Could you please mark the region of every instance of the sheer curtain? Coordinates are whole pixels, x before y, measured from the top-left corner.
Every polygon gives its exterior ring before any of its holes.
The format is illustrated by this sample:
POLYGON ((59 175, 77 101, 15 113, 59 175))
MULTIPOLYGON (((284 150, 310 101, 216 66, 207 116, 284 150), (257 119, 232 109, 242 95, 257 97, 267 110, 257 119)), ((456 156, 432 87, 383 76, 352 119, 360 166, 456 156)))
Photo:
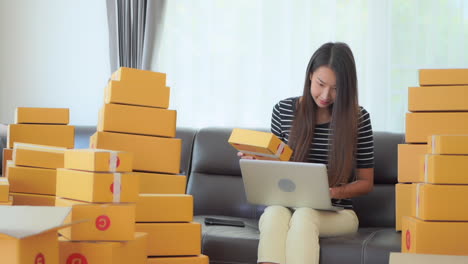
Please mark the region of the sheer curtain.
POLYGON ((329 0, 294 0, 205 0, 201 1, 167 1, 161 28, 158 34, 160 41, 153 51, 151 69, 167 73, 168 84, 171 88, 171 109, 178 109, 178 125, 195 127, 216 126, 269 127, 272 107, 279 99, 302 94, 306 66, 312 54, 321 44, 330 41, 340 41, 348 43, 353 51, 357 63, 360 104, 370 112, 375 130, 403 132, 405 113, 407 109, 407 87, 418 85, 418 68, 455 68, 468 67, 468 2, 461 0, 363 0, 359 1, 329 0))

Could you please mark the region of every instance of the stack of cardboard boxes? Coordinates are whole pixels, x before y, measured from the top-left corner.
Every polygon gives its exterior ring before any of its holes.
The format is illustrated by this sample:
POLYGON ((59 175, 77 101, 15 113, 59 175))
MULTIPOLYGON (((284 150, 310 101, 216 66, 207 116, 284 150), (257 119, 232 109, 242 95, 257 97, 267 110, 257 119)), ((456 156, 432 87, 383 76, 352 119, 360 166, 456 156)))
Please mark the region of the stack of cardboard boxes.
POLYGON ((140 178, 139 198, 136 207, 136 230, 148 233, 148 263, 204 263, 208 263, 208 257, 201 255, 201 224, 193 222, 193 197, 185 194, 186 177, 178 174, 180 170, 182 140, 175 138, 176 132, 176 111, 167 109, 169 105, 170 90, 166 85, 166 74, 122 67, 114 73, 105 91, 105 105, 99 112, 98 130, 90 139, 91 148, 108 149, 130 152, 134 154, 133 172, 140 178))
POLYGON ((65 148, 23 143, 16 143, 15 141, 13 151, 12 160, 7 162, 7 176, 10 182, 10 189, 15 205, 53 206, 55 202, 57 168, 63 168, 64 162, 64 156, 65 148))
POLYGON ((398 183, 396 187, 396 229, 402 231, 402 252, 429 254, 460 255, 468 255, 468 205, 465 201, 468 197, 468 120, 468 69, 436 69, 432 70, 420 70, 420 87, 409 87, 409 112, 406 116, 406 144, 399 145, 398 154, 398 183))
POLYGON ((57 207, 71 207, 72 211, 65 222, 74 222, 84 220, 92 220, 62 229, 58 232, 62 235, 60 239, 60 263, 146 263, 147 234, 135 232, 135 203, 138 197, 139 180, 132 172, 133 155, 127 152, 92 149, 74 149, 65 151, 64 168, 57 170, 57 197, 55 203, 57 207))
POLYGON ((15 124, 10 124, 8 128, 7 149, 4 149, 4 176, 9 177, 10 189, 15 205, 54 205, 56 169, 63 166, 63 151, 67 148, 74 148, 74 126, 68 125, 69 121, 69 109, 63 108, 35 108, 17 107, 15 115, 15 124), (62 162, 60 164, 60 154, 62 162))

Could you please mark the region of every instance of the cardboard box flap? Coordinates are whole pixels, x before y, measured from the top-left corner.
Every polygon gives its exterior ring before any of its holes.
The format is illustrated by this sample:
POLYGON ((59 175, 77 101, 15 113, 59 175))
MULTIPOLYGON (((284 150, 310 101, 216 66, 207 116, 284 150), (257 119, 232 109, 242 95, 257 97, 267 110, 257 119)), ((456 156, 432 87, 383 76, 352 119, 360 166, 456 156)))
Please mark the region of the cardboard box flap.
POLYGON ((0 222, 0 237, 8 236, 19 239, 39 234, 78 223, 74 222, 69 224, 64 224, 65 220, 71 211, 71 207, 34 206, 0 206, 0 214, 3 218, 0 222))
POLYGON ((14 142, 13 149, 21 149, 30 150, 47 152, 60 153, 64 153, 67 148, 43 145, 26 143, 22 143, 14 142))

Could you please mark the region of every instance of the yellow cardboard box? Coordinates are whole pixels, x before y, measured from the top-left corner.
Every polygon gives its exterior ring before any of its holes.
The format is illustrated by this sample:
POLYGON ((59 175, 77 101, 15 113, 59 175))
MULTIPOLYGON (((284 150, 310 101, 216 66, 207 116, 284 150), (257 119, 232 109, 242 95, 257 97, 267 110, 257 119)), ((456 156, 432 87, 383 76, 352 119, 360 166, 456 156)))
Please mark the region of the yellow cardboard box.
POLYGON ((149 257, 147 260, 147 264, 209 264, 209 257, 205 255, 199 255, 197 256, 191 256, 171 257, 149 257))
POLYGON ((67 125, 69 122, 69 108, 45 108, 23 107, 17 107, 15 114, 15 123, 18 124, 60 124, 67 125))
POLYGON ((0 180, 0 202, 8 202, 9 200, 9 194, 10 186, 9 182, 7 178, 1 177, 0 180))
POLYGON ((22 193, 18 193, 10 192, 10 195, 13 196, 13 205, 22 205, 41 206, 55 206, 55 195, 38 194, 22 193))
POLYGON ((135 172, 133 173, 139 176, 140 184, 140 188, 139 192, 142 193, 167 194, 186 194, 186 189, 187 177, 184 175, 177 175, 165 174, 151 173, 135 172))
POLYGON ((139 184, 139 180, 133 173, 111 173, 93 172, 65 169, 57 169, 57 178, 56 195, 60 197, 78 200, 88 202, 100 203, 119 202, 136 202, 138 198, 139 184))
POLYGON ((443 154, 468 155, 468 134, 464 135, 432 135, 428 137, 428 153, 435 154, 443 154))
POLYGON ((59 249, 56 230, 65 226, 64 221, 70 211, 70 208, 41 207, 19 206, 0 206, 0 213, 2 220, 0 223, 0 248, 1 262, 11 264, 24 264, 28 263, 37 264, 59 264, 59 249))
POLYGON ((402 231, 401 235, 402 243, 402 252, 405 253, 435 254, 450 255, 468 255, 468 222, 451 222, 429 221, 425 221, 412 217, 404 217, 402 223, 402 231))
POLYGON ((6 172, 7 162, 8 160, 12 160, 13 150, 14 149, 10 149, 4 148, 3 151, 2 171, 2 175, 5 177, 7 177, 6 172))
POLYGON ((425 157, 425 165, 424 169, 419 173, 426 183, 447 184, 468 184, 468 178, 466 173, 468 170, 468 155, 448 155, 426 154, 425 157))
POLYGON ((105 89, 104 102, 107 104, 120 104, 142 106, 161 108, 166 109, 169 107, 170 93, 170 88, 166 86, 157 86, 149 81, 140 80, 138 81, 110 81, 105 89))
POLYGON ((165 86, 166 82, 166 74, 164 73, 150 71, 133 68, 124 67, 120 67, 119 69, 112 74, 111 79, 119 81, 146 81, 150 82, 155 86, 165 86))
POLYGON ((51 168, 49 169, 63 168, 64 164, 64 153, 66 148, 46 146, 42 145, 19 143, 14 143, 13 156, 13 161, 15 165, 24 166, 43 168, 51 168))
POLYGON ((65 152, 65 161, 64 168, 100 172, 131 172, 133 165, 133 154, 129 152, 97 149, 70 149, 65 152))
POLYGON ((201 224, 194 222, 189 223, 136 223, 136 230, 139 232, 144 232, 148 233, 148 249, 147 256, 176 256, 201 255, 201 224))
POLYGON ((117 203, 95 204, 60 198, 57 196, 55 206, 64 207, 71 207, 72 211, 66 221, 74 222, 79 220, 88 219, 93 220, 59 230, 59 233, 70 240, 77 241, 125 241, 134 239, 135 225, 135 203, 117 203))
POLYGON ((423 254, 406 253, 402 253, 390 252, 390 260, 389 264, 438 264, 442 263, 459 264, 464 264, 468 263, 468 256, 459 256, 445 255, 423 254))
POLYGON ((16 193, 10 192, 10 194, 13 198, 13 205, 19 205, 40 206, 55 206, 55 201, 56 197, 53 195, 32 194, 24 193, 16 193))
POLYGON ((4 202, 0 202, 0 205, 5 205, 9 206, 13 205, 13 198, 14 200, 13 196, 10 195, 8 199, 8 201, 4 202))
POLYGON ((145 264, 146 262, 147 234, 138 232, 134 234, 134 240, 123 242, 78 242, 70 241, 62 237, 59 238, 60 256, 60 264, 91 264, 95 263, 104 264, 126 264, 130 263, 135 264, 145 264))
POLYGON ((398 182, 402 183, 423 182, 423 178, 420 172, 424 170, 424 157, 427 152, 427 144, 398 144, 398 182))
POLYGON ((192 195, 180 194, 140 194, 136 206, 136 222, 189 222, 193 220, 193 199, 192 195))
POLYGON ((232 132, 228 141, 232 146, 244 154, 253 155, 260 159, 269 159, 287 161, 289 160, 292 154, 292 149, 272 133, 249 130, 244 129, 235 128, 232 132))
POLYGON ((468 84, 468 69, 419 69, 419 83, 421 86, 430 85, 463 85, 468 84))
POLYGON ((177 113, 175 110, 171 110, 147 107, 125 105, 113 104, 105 104, 99 113, 98 127, 98 131, 117 132, 155 136, 169 137, 171 138, 176 136, 176 125, 177 113))
POLYGON ((415 216, 420 219, 424 220, 441 221, 464 221, 468 222, 468 204, 464 202, 460 202, 466 199, 468 192, 468 185, 452 185, 426 184, 420 183, 416 185, 416 201, 415 216))
POLYGON ((405 184, 399 183, 395 185, 396 203, 396 231, 401 231, 401 224, 403 216, 415 216, 416 204, 416 196, 415 192, 416 188, 416 184, 405 184))
POLYGON ((432 112, 428 113, 406 113, 406 143, 427 143, 428 136, 436 134, 468 134, 468 112, 432 112))
POLYGON ((134 135, 105 132, 96 132, 90 139, 91 148, 108 149, 132 152, 134 155, 134 162, 133 166, 134 170, 143 171, 168 173, 172 173, 176 174, 180 172, 181 148, 182 143, 181 139, 175 138, 164 138, 148 136, 134 135))
POLYGON ((467 111, 468 109, 468 92, 468 86, 432 86, 428 87, 409 87, 408 92, 408 110, 412 112, 423 111, 467 111))
POLYGON ((74 126, 64 125, 48 125, 26 124, 10 124, 8 127, 8 134, 7 136, 8 148, 13 148, 13 142, 27 143, 38 144, 42 145, 55 146, 67 148, 74 148, 74 126))
POLYGON ((10 184, 10 191, 15 192, 37 194, 55 195, 56 191, 56 184, 57 174, 55 169, 49 169, 28 167, 16 166, 11 162, 7 163, 8 177, 10 184))

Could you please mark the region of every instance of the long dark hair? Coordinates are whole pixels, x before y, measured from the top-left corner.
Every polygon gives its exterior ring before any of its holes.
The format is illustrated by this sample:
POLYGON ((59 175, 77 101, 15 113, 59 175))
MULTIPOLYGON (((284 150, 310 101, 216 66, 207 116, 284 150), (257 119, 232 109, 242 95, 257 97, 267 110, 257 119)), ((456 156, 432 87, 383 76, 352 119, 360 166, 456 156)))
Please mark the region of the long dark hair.
POLYGON ((332 132, 331 141, 331 146, 328 157, 328 173, 330 186, 335 186, 348 181, 352 174, 355 164, 355 159, 359 113, 356 66, 352 52, 347 44, 338 42, 336 43, 327 43, 321 46, 312 56, 307 67, 303 92, 302 99, 298 100, 298 104, 289 139, 289 144, 294 151, 293 157, 293 161, 307 161, 310 149, 313 139, 314 131, 316 124, 316 115, 318 107, 312 97, 311 92, 311 76, 319 67, 324 66, 328 67, 333 70, 336 76, 336 98, 334 103, 330 106, 331 110, 331 122, 330 127, 332 132))

